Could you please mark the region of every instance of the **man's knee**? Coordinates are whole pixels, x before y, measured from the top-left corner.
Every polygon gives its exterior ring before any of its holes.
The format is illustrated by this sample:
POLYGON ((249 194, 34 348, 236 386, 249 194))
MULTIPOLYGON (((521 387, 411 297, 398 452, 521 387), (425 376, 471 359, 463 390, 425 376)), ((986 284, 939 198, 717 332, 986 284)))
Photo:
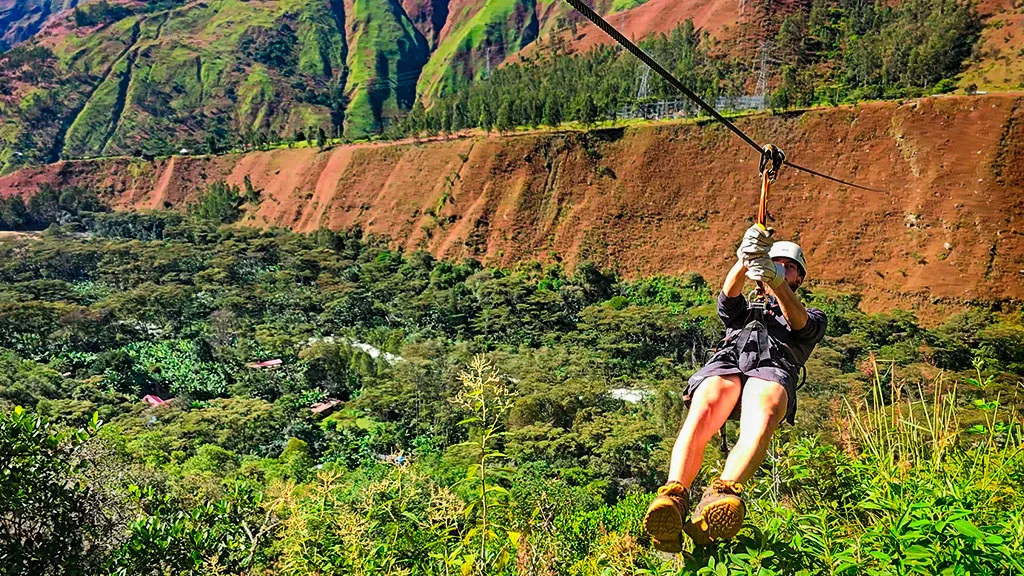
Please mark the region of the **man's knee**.
POLYGON ((762 423, 764 428, 773 429, 779 425, 788 412, 789 399, 787 390, 780 383, 756 378, 749 378, 745 386, 741 407, 742 419, 752 422, 756 420, 762 423))
POLYGON ((703 381, 696 389, 691 406, 691 410, 697 410, 704 411, 714 407, 724 399, 732 399, 738 397, 741 386, 740 381, 738 376, 710 376, 703 381))

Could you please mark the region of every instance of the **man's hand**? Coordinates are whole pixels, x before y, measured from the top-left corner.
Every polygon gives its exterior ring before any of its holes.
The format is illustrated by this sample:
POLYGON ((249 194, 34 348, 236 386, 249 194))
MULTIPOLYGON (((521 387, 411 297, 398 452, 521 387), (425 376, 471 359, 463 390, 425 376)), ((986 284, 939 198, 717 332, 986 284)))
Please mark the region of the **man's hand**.
POLYGON ((768 252, 774 242, 769 231, 756 224, 748 228, 744 234, 737 252, 737 260, 743 261, 749 265, 750 262, 760 258, 767 258, 768 252))
POLYGON ((775 289, 785 282, 785 266, 779 263, 774 262, 766 256, 763 256, 747 262, 747 271, 746 276, 753 281, 761 281, 775 289))

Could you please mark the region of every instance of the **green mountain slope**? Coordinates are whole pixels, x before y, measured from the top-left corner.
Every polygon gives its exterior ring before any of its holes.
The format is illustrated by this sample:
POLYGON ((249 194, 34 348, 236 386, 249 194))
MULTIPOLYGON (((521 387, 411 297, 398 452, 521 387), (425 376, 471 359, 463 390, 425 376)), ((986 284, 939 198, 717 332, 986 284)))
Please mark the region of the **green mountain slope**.
MULTIPOLYGON (((106 155, 165 155, 181 151, 211 152, 275 142, 320 139, 325 136, 367 137, 406 117, 417 98, 436 114, 424 124, 441 126, 439 107, 451 111, 463 127, 477 122, 481 101, 500 107, 494 95, 481 96, 482 77, 497 78, 495 70, 541 36, 553 41, 536 44, 524 60, 542 51, 570 53, 600 40, 583 30, 580 16, 561 0, 107 0, 0 0, 0 174, 28 164, 106 155), (472 83, 479 97, 465 97, 472 83), (9 50, 4 45, 28 38, 9 50)), ((853 18, 827 0, 817 0, 810 9, 786 3, 763 18, 779 20, 759 33, 773 38, 779 48, 770 88, 785 84, 791 89, 780 102, 815 100, 821 91, 853 78, 862 98, 897 94, 884 88, 892 82, 879 58, 905 59, 905 52, 877 44, 869 27, 896 14, 961 14, 956 0, 857 5, 853 18), (857 63, 855 74, 836 77, 831 71, 857 63), (836 43, 842 30, 853 31, 849 42, 836 43)), ((998 5, 990 17, 980 56, 959 68, 962 51, 947 51, 957 61, 943 68, 944 90, 970 85, 1012 87, 1020 83, 1017 65, 998 66, 1001 51, 1017 51, 1020 40, 1009 32, 993 34, 1018 15, 1010 0, 994 0, 998 5)), ((690 0, 595 0, 595 9, 613 17, 628 35, 639 38, 693 12, 690 0)), ((740 55, 741 40, 758 37, 751 20, 729 30, 714 52, 718 62, 734 62, 732 77, 714 76, 709 92, 750 93, 750 54, 740 55)), ((536 89, 549 74, 542 69, 540 79, 511 97, 509 121, 538 120, 543 104, 536 89)), ((899 29, 887 35, 892 46, 919 46, 899 29)), ((919 89, 931 89, 935 73, 913 80, 919 89)), ((972 15, 968 43, 972 43, 977 31, 972 15)), ((891 26, 922 28, 903 19, 891 26)), ((716 12, 718 20, 734 18, 726 12, 716 12)), ((634 78, 621 78, 622 86, 630 86, 634 78)), ((618 96, 633 92, 633 88, 621 88, 618 96)), ((679 55, 661 54, 666 62, 679 55)), ((499 110, 488 110, 492 121, 499 110)))
POLYGON ((243 145, 329 135, 359 138, 375 133, 406 114, 419 95, 425 100, 452 91, 483 75, 536 38, 546 15, 565 12, 552 7, 555 0, 235 0, 131 2, 117 0, 0 0, 0 20, 9 30, 0 51, 0 174, 27 164, 106 155, 165 155, 184 150, 213 152, 243 145))
MULTIPOLYGON (((539 31, 564 26, 566 10, 555 0, 391 0, 161 0, 143 3, 126 0, 0 0, 0 22, 6 31, 0 46, 0 174, 28 164, 109 155, 165 155, 181 151, 215 152, 244 145, 316 138, 322 134, 358 138, 378 132, 405 115, 419 96, 426 102, 482 77, 538 37, 539 31)), ((612 4, 604 0, 597 5, 607 12, 612 4)))
POLYGON ((447 35, 438 45, 424 69, 417 90, 428 99, 455 91, 461 86, 487 72, 491 66, 496 66, 536 38, 539 28, 536 0, 488 0, 470 17, 459 21, 458 25, 451 26, 447 35))
POLYGON ((429 55, 428 43, 420 31, 416 29, 397 0, 353 0, 350 28, 351 47, 348 63, 351 71, 346 88, 351 100, 347 109, 345 127, 347 135, 360 137, 379 130, 383 124, 396 117, 401 110, 409 110, 415 99, 416 81, 429 55))
POLYGON ((124 11, 116 21, 101 21, 95 26, 76 26, 73 11, 65 14, 62 34, 39 36, 0 55, 0 170, 7 171, 25 163, 114 154, 168 154, 181 149, 218 150, 238 143, 277 140, 319 131, 338 135, 347 112, 355 135, 380 128, 380 118, 412 105, 415 79, 427 57, 426 43, 394 0, 356 0, 347 18, 341 1, 311 0, 257 1, 217 0, 205 2, 164 4, 162 9, 124 11), (413 82, 407 91, 394 85, 411 76, 413 82))
POLYGON ((25 40, 37 33, 46 23, 50 17, 62 11, 74 7, 79 4, 79 0, 0 0, 0 52, 7 48, 25 40))

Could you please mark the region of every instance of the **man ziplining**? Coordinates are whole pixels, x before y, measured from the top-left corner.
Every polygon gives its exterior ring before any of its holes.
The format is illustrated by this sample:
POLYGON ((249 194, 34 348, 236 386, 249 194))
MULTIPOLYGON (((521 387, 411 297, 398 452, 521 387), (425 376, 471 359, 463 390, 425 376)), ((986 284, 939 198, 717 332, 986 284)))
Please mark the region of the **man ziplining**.
POLYGON ((690 379, 685 398, 690 409, 674 446, 667 483, 660 488, 643 521, 657 549, 669 552, 681 552, 683 531, 699 546, 734 537, 742 526, 745 510, 742 485, 750 480, 764 459, 769 441, 782 420, 794 421, 798 375, 814 347, 823 338, 828 320, 820 310, 804 307, 794 292, 806 279, 807 266, 802 250, 796 243, 772 240, 772 232, 767 227, 769 189, 783 166, 850 187, 875 192, 879 190, 843 180, 794 163, 772 144, 761 146, 690 89, 581 0, 565 0, 645 64, 756 151, 760 157, 761 193, 756 224, 746 231, 737 252, 737 261, 727 276, 718 304, 718 312, 726 327, 726 337, 720 350, 690 379), (691 514, 688 492, 700 469, 704 449, 713 434, 737 413, 741 432, 720 476, 711 482, 691 514), (745 277, 757 282, 756 296, 749 300, 741 296, 745 277))
POLYGON ((737 251, 737 260, 726 277, 718 302, 718 312, 727 329, 723 344, 707 364, 690 378, 686 396, 690 408, 672 452, 668 479, 649 508, 643 522, 657 549, 678 554, 681 550, 683 530, 698 545, 706 545, 716 540, 732 538, 738 533, 744 518, 743 485, 751 479, 765 457, 770 438, 784 418, 792 425, 796 407, 796 388, 800 369, 824 334, 828 323, 823 311, 803 306, 795 292, 806 278, 806 262, 801 248, 796 243, 772 240, 770 232, 757 223, 747 230, 737 251), (707 442, 739 408, 740 434, 718 478, 712 481, 689 516, 689 490, 699 471, 707 442), (766 294, 762 313, 758 302, 748 302, 742 293, 745 277, 764 284, 766 294))

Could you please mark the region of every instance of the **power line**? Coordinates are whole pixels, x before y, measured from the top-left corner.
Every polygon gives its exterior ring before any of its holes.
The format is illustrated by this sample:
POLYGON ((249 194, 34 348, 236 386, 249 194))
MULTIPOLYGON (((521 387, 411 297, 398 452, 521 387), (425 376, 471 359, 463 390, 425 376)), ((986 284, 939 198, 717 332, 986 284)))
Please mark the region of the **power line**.
MULTIPOLYGON (((631 41, 580 0, 565 0, 573 7, 614 39, 628 51, 660 75, 673 86, 692 100, 702 109, 729 129, 751 147, 756 150, 759 156, 763 157, 764 151, 761 146, 743 132, 710 105, 683 84, 648 54, 631 41)), ((865 190, 878 192, 882 191, 839 179, 795 164, 787 160, 783 163, 797 170, 828 179, 846 185, 865 190)))

